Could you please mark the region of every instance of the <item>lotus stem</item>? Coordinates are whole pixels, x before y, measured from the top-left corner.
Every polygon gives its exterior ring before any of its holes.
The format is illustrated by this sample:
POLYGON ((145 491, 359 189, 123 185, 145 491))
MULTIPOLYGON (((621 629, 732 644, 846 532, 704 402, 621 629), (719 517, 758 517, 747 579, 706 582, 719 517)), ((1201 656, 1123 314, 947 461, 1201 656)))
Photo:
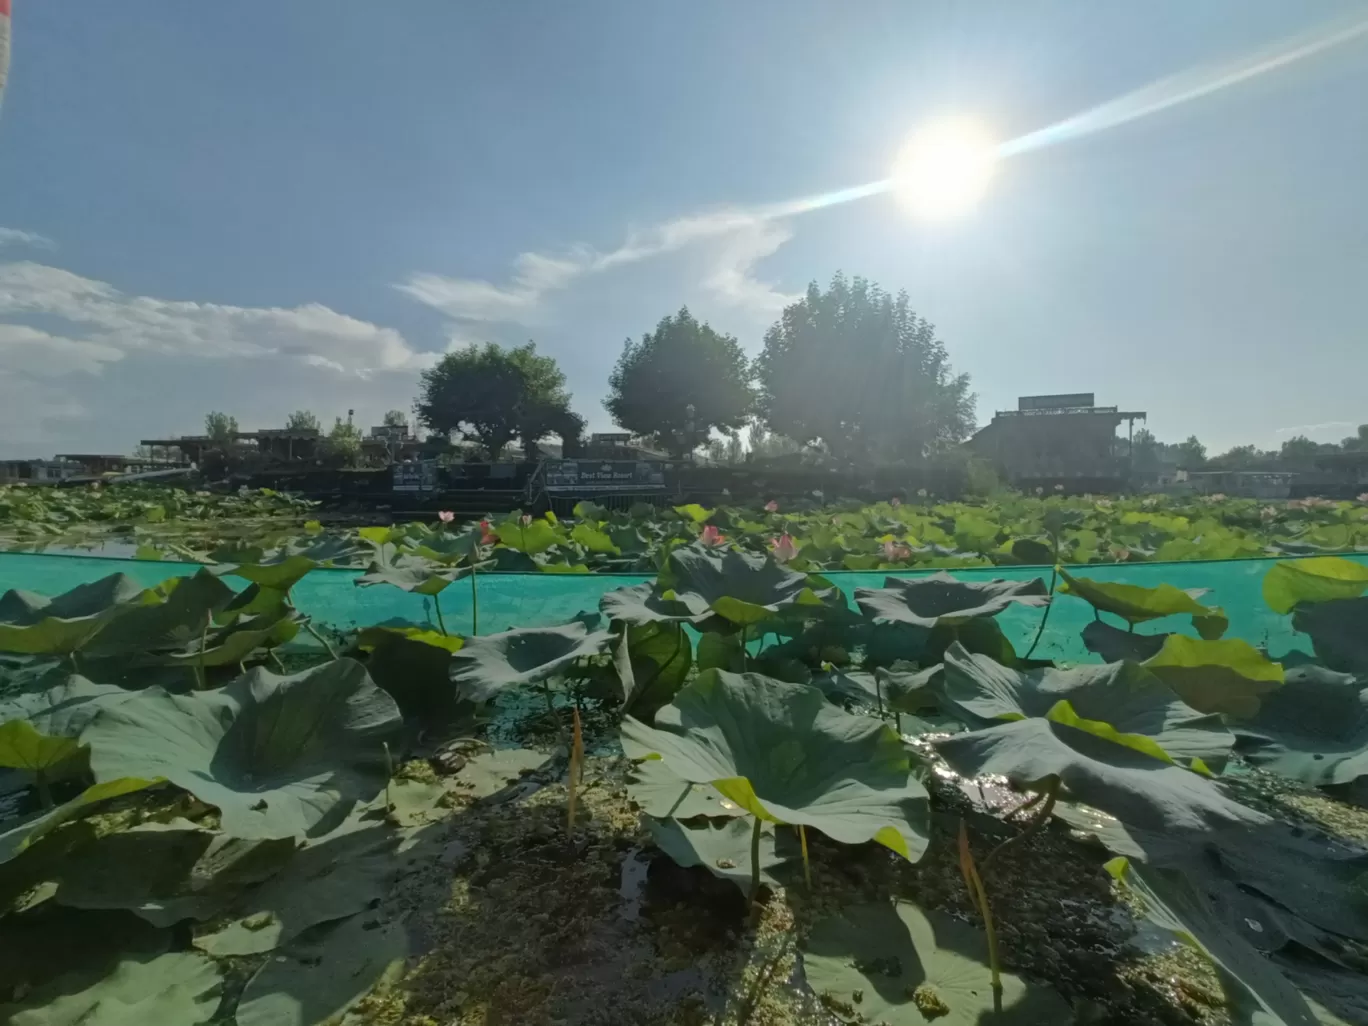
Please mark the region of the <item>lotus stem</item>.
POLYGON ((439 630, 445 637, 448 633, 445 626, 440 606, 439 595, 435 594, 432 595, 433 607, 438 623, 439 630))
POLYGON ((994 860, 1004 849, 1031 836, 1039 830, 1049 818, 1055 805, 1060 784, 1060 777, 1054 777, 1044 790, 1014 812, 1020 812, 1043 799, 1045 803, 1020 833, 1002 842, 990 852, 983 862, 983 869, 986 873, 994 860))
POLYGON ((270 659, 279 673, 283 675, 286 671, 284 666, 274 649, 267 649, 267 654, 270 659))
POLYGON ((875 673, 875 682, 876 698, 879 716, 882 721, 885 715, 881 683, 879 679, 877 671, 875 673))
POLYGON ((394 805, 391 798, 391 792, 390 787, 392 778, 394 774, 394 768, 393 761, 389 746, 387 742, 382 742, 385 759, 386 771, 385 796, 386 800, 386 812, 394 810, 394 805))
POLYGON ((34 773, 35 786, 44 810, 48 810, 54 808, 54 803, 46 775, 45 771, 41 769, 36 769, 34 773))
POLYGON ((327 653, 330 659, 337 659, 336 653, 328 641, 314 628, 309 620, 305 619, 303 622, 305 629, 317 640, 327 653))
POLYGON ((207 678, 205 662, 205 651, 207 644, 207 633, 212 617, 212 613, 208 613, 201 634, 201 646, 198 654, 197 671, 197 690, 204 690, 207 686, 207 678))
POLYGON ((747 626, 743 625, 740 632, 740 648, 741 672, 746 672, 748 655, 746 646, 747 638, 747 626))
POLYGON ((799 835, 806 887, 810 893, 812 889, 812 882, 808 848, 806 836, 805 826, 801 824, 797 827, 799 835))
POLYGON ((477 571, 472 567, 471 576, 471 600, 472 636, 478 636, 478 595, 476 581, 477 571))
POLYGON ((582 778, 584 751, 581 722, 578 707, 572 710, 573 717, 572 738, 568 776, 567 823, 567 839, 572 845, 574 840, 574 827, 579 785, 582 778))
POLYGON ((1023 659, 1030 659, 1041 639, 1049 618, 1050 612, 1053 607, 1053 600, 1059 568, 1058 557, 1058 542, 1056 538, 1055 547, 1055 565, 1052 569, 1051 579, 1049 589, 1049 600, 1045 606, 1040 623, 1035 636, 1023 659))
POLYGON ((987 938, 989 962, 995 1014, 1001 1015, 1003 990, 1000 975, 996 934, 987 897, 970 848, 965 821, 961 818, 959 826, 959 854, 961 870, 971 897, 983 918, 987 938))
POLYGON ((749 902, 754 911, 758 908, 760 885, 760 845, 763 822, 759 817, 755 817, 751 840, 751 882, 749 896, 749 902))
POLYGON ((549 680, 543 680, 542 685, 548 714, 554 715, 554 708, 552 694, 550 688, 549 680))

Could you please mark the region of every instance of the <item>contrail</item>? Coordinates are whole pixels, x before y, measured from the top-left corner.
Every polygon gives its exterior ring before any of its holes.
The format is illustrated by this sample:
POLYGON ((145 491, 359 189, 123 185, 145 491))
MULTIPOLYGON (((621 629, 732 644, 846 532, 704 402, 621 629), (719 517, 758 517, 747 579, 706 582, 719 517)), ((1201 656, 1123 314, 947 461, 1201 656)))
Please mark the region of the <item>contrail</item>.
MULTIPOLYGON (((1350 23, 1336 22, 1287 39, 1236 59, 1172 75, 1078 114, 1000 144, 996 152, 999 158, 1022 154, 1103 131, 1214 93, 1315 55, 1368 34, 1368 18, 1360 18, 1350 23)), ((758 212, 759 217, 767 219, 787 217, 884 193, 893 187, 893 179, 887 178, 861 185, 771 205, 758 212)))

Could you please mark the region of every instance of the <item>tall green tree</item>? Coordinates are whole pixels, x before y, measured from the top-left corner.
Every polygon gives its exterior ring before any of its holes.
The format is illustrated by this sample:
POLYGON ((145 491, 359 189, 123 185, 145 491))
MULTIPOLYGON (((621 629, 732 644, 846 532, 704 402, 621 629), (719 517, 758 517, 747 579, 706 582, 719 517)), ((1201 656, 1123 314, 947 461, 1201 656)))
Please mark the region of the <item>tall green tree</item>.
POLYGON ((1357 431, 1355 435, 1344 438, 1341 443, 1341 448, 1347 451, 1368 450, 1368 424, 1362 424, 1357 427, 1357 431))
POLYGON ((652 332, 645 333, 638 343, 628 339, 609 380, 609 394, 603 404, 618 425, 629 431, 651 438, 678 457, 688 454, 706 441, 714 428, 729 432, 741 427, 754 406, 753 371, 737 339, 701 323, 684 307, 676 315, 663 318, 652 332))
POLYGON ((1173 446, 1173 450, 1179 469, 1188 470, 1201 469, 1206 462, 1207 454, 1206 447, 1199 441, 1195 435, 1190 435, 1186 440, 1173 446))
POLYGON ((1131 446, 1132 466, 1135 471, 1142 473, 1152 473, 1159 470, 1163 448, 1154 435, 1146 428, 1141 428, 1132 435, 1131 446))
POLYGON ((767 332, 758 366, 763 415, 770 430, 803 443, 823 442, 836 458, 846 461, 917 458, 964 439, 973 428, 974 400, 967 375, 952 373, 945 347, 935 335, 933 326, 912 311, 906 292, 893 296, 863 278, 848 279, 838 272, 825 292, 812 282, 805 296, 784 310, 779 321, 767 332))
POLYGON ((307 410, 297 410, 288 417, 285 427, 288 431, 303 431, 308 430, 319 431, 321 427, 319 420, 315 414, 307 410))
POLYGON ((400 427, 407 428, 408 424, 408 416, 404 410, 390 410, 383 415, 382 424, 387 427, 400 427))
POLYGON ((206 435, 219 444, 229 444, 234 440, 234 436, 238 431, 238 424, 235 418, 219 411, 212 411, 205 416, 205 427, 206 435))
POLYGON ((1279 462, 1290 467, 1301 468, 1309 468, 1313 466, 1316 457, 1326 448, 1302 435, 1298 435, 1283 441, 1278 456, 1279 462))
POLYGON ((334 464, 342 466, 356 466, 360 461, 362 450, 362 436, 358 428, 338 417, 323 443, 322 450, 325 459, 334 464))
POLYGON ((508 350, 491 342, 482 347, 471 346, 448 354, 421 376, 421 391, 415 406, 421 425, 448 438, 454 431, 479 442, 487 458, 496 458, 515 437, 522 437, 525 449, 555 430, 569 413, 569 396, 565 389, 565 378, 552 357, 537 354, 534 342, 508 350))

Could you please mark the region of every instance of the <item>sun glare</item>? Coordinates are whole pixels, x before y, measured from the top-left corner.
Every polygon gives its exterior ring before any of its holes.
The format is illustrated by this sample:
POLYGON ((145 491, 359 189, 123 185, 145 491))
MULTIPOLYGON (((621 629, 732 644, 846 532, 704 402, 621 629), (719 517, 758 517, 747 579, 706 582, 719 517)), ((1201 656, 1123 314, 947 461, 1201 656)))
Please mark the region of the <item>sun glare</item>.
POLYGON ((911 213, 921 218, 947 218, 967 213, 978 203, 989 185, 997 159, 997 145, 985 129, 971 120, 956 118, 937 121, 918 131, 899 154, 891 178, 893 192, 900 204, 911 213))

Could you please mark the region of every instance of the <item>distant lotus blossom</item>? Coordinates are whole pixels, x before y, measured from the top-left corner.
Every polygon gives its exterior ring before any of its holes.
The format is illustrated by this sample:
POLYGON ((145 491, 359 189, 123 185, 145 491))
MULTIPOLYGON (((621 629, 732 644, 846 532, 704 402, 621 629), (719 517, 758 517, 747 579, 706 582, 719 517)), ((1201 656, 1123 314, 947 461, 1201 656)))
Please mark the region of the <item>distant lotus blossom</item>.
POLYGON ((1143 500, 1141 504, 1144 509, 1155 509, 1159 504, 1159 500, 1156 498, 1148 498, 1143 500))
POLYGON ((820 501, 824 499, 824 493, 821 489, 816 489, 811 492, 813 497, 820 501))
POLYGON ((911 551, 910 547, 902 543, 889 540, 882 543, 882 550, 886 562, 900 562, 908 560, 911 556, 911 551))
POLYGON ((890 505, 895 508, 902 506, 902 500, 898 497, 894 496, 890 501, 890 505))
POLYGON ((928 495, 928 490, 925 488, 920 488, 917 492, 918 497, 922 498, 926 498, 928 495))
POLYGON ((769 542, 769 548, 775 560, 781 563, 786 563, 797 555, 798 548, 794 540, 787 532, 769 542))
POLYGON ((490 545, 495 544, 498 540, 498 536, 492 529, 488 519, 479 521, 479 527, 481 531, 481 536, 480 543, 484 545, 490 545))
POLYGON ((1213 493, 1204 497, 1203 501, 1210 503, 1216 503, 1226 501, 1227 495, 1223 493, 1213 493))
POLYGON ((1098 508, 1107 509, 1111 508, 1112 504, 1111 500, 1104 498, 1100 498, 1096 500, 1096 505, 1098 508))
POLYGON ((1122 546, 1111 546, 1109 552, 1115 562, 1123 562, 1129 560, 1131 554, 1129 548, 1122 546))
POLYGON ((699 540, 704 546, 711 547, 716 547, 726 543, 726 538, 715 525, 709 524, 702 529, 699 540))
POLYGON ((1038 496, 1043 495, 1044 490, 1042 485, 1035 488, 1035 494, 1038 496))
POLYGON ((525 514, 520 517, 520 523, 524 528, 531 525, 533 519, 530 514, 525 514))
POLYGON ((438 518, 441 523, 446 524, 451 523, 455 517, 454 511, 444 510, 438 512, 438 518))
POLYGON ((1368 504, 1368 492, 1366 492, 1357 496, 1356 501, 1364 504, 1368 504))
POLYGON ((1278 510, 1272 506, 1265 506, 1260 511, 1260 516, 1262 520, 1269 521, 1276 519, 1278 515, 1278 510))
POLYGON ((778 512, 779 506, 776 500, 770 500, 764 507, 765 512, 773 513, 778 512))
POLYGON ((1064 492, 1064 484, 1057 484, 1053 487, 1055 492, 1064 492))
POLYGON ((1288 508, 1301 509, 1334 508, 1338 504, 1333 500, 1313 496, 1300 499, 1291 500, 1288 504, 1288 508))

